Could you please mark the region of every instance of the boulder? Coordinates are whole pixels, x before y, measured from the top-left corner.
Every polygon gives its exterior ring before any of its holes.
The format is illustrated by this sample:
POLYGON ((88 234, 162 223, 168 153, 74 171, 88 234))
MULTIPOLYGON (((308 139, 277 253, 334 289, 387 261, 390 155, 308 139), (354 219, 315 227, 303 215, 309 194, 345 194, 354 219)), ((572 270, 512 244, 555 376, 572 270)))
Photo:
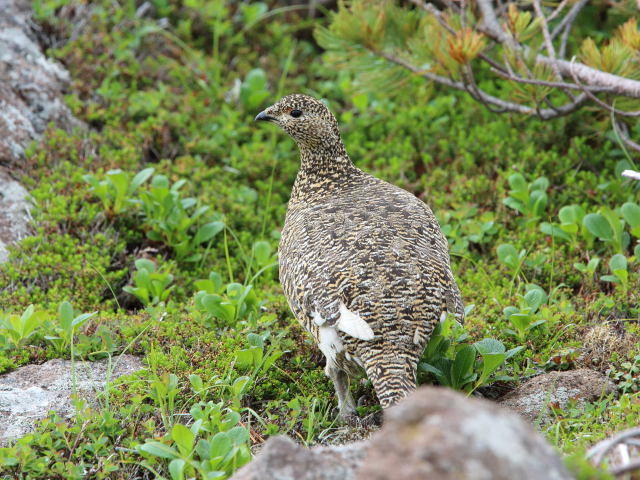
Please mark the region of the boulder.
POLYGON ((8 245, 20 240, 29 234, 28 226, 30 218, 30 211, 29 194, 20 184, 9 176, 7 172, 0 168, 0 263, 7 261, 9 254, 7 249, 8 245))
POLYGON ((516 415, 485 400, 470 398, 448 389, 432 387, 423 387, 386 413, 384 427, 372 436, 367 454, 357 476, 359 480, 419 479, 440 480, 469 479, 480 480, 568 480, 572 478, 556 451, 528 424, 516 415))
POLYGON ((31 2, 27 0, 0 0, 0 264, 8 259, 7 246, 27 235, 27 222, 29 218, 29 205, 26 191, 16 180, 19 176, 19 167, 28 145, 39 138, 51 122, 66 130, 83 124, 73 116, 64 99, 64 94, 70 83, 69 73, 61 65, 45 56, 37 40, 37 26, 32 20, 31 2))
MULTIPOLYGON (((72 362, 68 360, 53 359, 41 365, 27 365, 7 374, 0 376, 0 443, 5 443, 12 439, 18 438, 34 430, 36 420, 45 418, 51 409, 64 417, 74 416, 74 409, 71 399, 73 392, 73 383, 72 362)), ((107 359, 94 362, 75 361, 75 382, 78 393, 81 397, 90 401, 96 398, 97 394, 103 392, 108 378, 112 381, 121 376, 132 373, 143 368, 141 359, 131 355, 123 355, 113 359, 110 373, 107 359)))
POLYGON ((555 372, 550 372, 531 378, 523 383, 500 400, 500 404, 513 410, 532 422, 539 421, 544 424, 549 418, 550 407, 556 406, 565 409, 570 401, 576 401, 578 406, 583 406, 587 402, 591 402, 614 391, 616 387, 611 380, 601 373, 588 369, 580 369, 571 371, 555 372))
POLYGON ((412 480, 416 479, 445 480, 473 479, 478 480, 568 480, 573 478, 567 471, 559 455, 531 426, 517 415, 486 400, 472 399, 448 389, 432 387, 423 387, 386 412, 384 426, 368 440, 344 446, 305 448, 284 437, 270 439, 256 458, 233 476, 231 480, 412 480))
POLYGON ((356 471, 362 461, 365 454, 363 441, 343 446, 315 447, 310 449, 297 444, 286 436, 271 437, 264 445, 258 456, 250 463, 234 474, 231 480, 354 480, 356 471))
POLYGON ((61 128, 68 129, 80 124, 66 105, 63 94, 70 81, 70 75, 62 66, 46 57, 37 41, 31 15, 30 2, 23 0, 0 0, 0 164, 13 164, 23 158, 25 148, 43 133, 49 122, 54 122, 61 128))

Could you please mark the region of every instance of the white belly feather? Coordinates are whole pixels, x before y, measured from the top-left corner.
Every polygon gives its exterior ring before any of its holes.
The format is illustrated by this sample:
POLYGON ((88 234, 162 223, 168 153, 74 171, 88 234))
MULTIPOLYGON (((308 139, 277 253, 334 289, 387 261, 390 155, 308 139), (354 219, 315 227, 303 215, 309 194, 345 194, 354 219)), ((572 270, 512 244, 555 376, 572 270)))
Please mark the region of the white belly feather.
POLYGON ((344 351, 344 345, 338 334, 338 330, 354 338, 366 341, 372 340, 375 336, 373 331, 366 321, 356 312, 350 310, 341 302, 339 306, 340 317, 335 325, 327 325, 326 322, 316 310, 312 314, 312 318, 314 322, 319 328, 319 348, 325 356, 327 360, 327 366, 331 365, 335 367, 337 354, 344 352, 346 359, 355 361, 362 366, 362 361, 358 358, 344 351))

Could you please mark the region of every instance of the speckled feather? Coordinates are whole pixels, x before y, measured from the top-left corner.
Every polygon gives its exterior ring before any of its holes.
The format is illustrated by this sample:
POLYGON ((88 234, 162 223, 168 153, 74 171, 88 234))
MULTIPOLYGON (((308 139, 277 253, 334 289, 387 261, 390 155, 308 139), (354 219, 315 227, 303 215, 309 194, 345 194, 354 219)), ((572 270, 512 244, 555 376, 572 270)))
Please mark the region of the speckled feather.
POLYGON ((340 138, 337 121, 323 104, 311 97, 297 94, 285 97, 256 118, 278 124, 297 141, 301 155, 301 166, 292 191, 279 248, 280 279, 285 295, 296 318, 313 336, 327 357, 327 374, 335 381, 341 412, 345 417, 354 413, 353 401, 344 387, 349 385, 345 373, 351 375, 363 366, 384 409, 414 390, 417 362, 435 325, 448 310, 463 320, 463 307, 459 291, 451 271, 447 243, 430 208, 409 192, 369 175, 353 165, 340 138), (295 110, 302 112, 298 119, 290 115, 295 110))

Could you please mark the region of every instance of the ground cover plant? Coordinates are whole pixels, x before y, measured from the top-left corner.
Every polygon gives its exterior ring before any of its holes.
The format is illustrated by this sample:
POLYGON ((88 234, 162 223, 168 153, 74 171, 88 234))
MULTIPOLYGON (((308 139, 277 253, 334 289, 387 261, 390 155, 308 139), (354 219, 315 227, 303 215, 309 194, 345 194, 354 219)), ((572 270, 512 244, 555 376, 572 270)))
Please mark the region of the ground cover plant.
MULTIPOLYGON (((607 115, 585 109, 550 121, 491 112, 465 94, 409 76, 392 97, 376 89, 361 89, 363 71, 335 67, 335 57, 323 51, 332 14, 277 2, 230 2, 207 0, 135 2, 35 0, 36 19, 50 36, 49 54, 64 64, 74 81, 65 101, 88 128, 66 133, 52 126, 28 151, 21 179, 33 195, 33 235, 12 247, 9 262, 0 266, 0 372, 53 358, 98 359, 128 352, 142 356, 146 369, 113 382, 97 406, 78 401, 76 418, 67 421, 52 415, 38 425, 37 431, 0 450, 0 477, 33 479, 114 478, 225 478, 251 458, 251 447, 280 432, 307 444, 329 442, 343 428, 335 422, 333 390, 323 373, 322 357, 290 315, 278 282, 276 250, 289 192, 298 166, 296 146, 282 134, 253 126, 256 113, 286 93, 302 92, 325 98, 338 117, 348 151, 357 165, 414 193, 432 206, 450 243, 453 267, 468 311, 464 328, 448 318, 433 336, 420 363, 419 381, 492 396, 540 372, 581 367, 597 369, 610 377, 619 391, 581 408, 555 409, 552 422, 538 427, 569 459, 571 469, 589 479, 601 474, 588 470, 583 451, 595 442, 640 421, 638 275, 640 252, 640 184, 619 176, 640 158, 623 146, 607 115)), ((364 416, 378 409, 370 385, 364 379, 351 386, 364 416)), ((617 21, 615 17, 573 28, 609 39, 617 21)), ((498 88, 490 76, 479 79, 488 91, 498 88)))

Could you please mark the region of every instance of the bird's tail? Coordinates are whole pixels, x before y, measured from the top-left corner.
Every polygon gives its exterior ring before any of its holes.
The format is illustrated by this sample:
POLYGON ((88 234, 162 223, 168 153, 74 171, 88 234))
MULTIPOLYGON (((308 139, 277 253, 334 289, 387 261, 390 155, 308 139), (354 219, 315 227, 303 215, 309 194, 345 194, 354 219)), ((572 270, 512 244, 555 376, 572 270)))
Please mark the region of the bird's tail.
POLYGON ((369 359, 363 359, 367 376, 371 381, 382 408, 385 409, 395 404, 401 400, 416 389, 416 380, 417 358, 400 356, 396 355, 382 359, 378 357, 377 362, 375 358, 369 359))

